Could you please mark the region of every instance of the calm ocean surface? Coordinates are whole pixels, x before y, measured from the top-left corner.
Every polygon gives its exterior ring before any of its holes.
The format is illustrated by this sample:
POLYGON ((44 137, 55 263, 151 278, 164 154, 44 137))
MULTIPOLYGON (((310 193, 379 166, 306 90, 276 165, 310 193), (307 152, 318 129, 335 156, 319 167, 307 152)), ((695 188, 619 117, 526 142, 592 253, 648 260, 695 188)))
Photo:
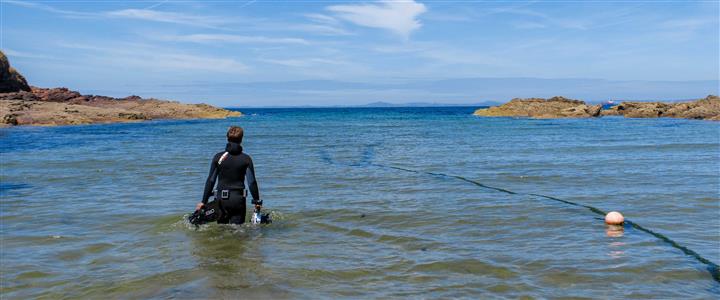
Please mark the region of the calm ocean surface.
POLYGON ((675 119, 629 119, 608 117, 599 119, 547 120, 472 117, 472 107, 441 108, 244 109, 245 117, 223 120, 157 121, 143 123, 40 128, 31 127, 0 129, 1 158, 0 191, 0 296, 4 299, 49 298, 407 298, 555 298, 559 297, 620 298, 718 298, 720 283, 712 278, 708 265, 655 236, 627 224, 622 232, 605 226, 601 215, 545 196, 606 210, 620 210, 628 220, 666 237, 715 264, 720 263, 720 123, 675 119), (240 125, 246 129, 244 148, 253 158, 265 207, 276 221, 264 227, 206 225, 197 230, 183 220, 200 199, 212 155, 224 149, 227 126, 240 125))

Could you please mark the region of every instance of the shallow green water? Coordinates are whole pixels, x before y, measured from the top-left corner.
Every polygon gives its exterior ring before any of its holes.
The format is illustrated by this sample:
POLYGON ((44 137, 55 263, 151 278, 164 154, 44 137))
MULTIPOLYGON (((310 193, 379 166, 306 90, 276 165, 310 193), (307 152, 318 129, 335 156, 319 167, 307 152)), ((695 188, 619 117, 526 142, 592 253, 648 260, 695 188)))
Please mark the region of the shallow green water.
POLYGON ((667 237, 714 263, 720 262, 720 125, 711 122, 665 119, 642 120, 615 118, 584 120, 540 120, 471 117, 472 108, 470 108, 245 110, 250 116, 226 120, 178 121, 48 128, 16 128, 0 130, 2 153, 0 228, 1 295, 3 299, 48 298, 368 298, 391 297, 431 298, 468 297, 714 298, 720 294, 720 284, 712 278, 706 264, 646 232, 626 225, 623 231, 610 230, 593 211, 532 194, 548 196, 608 211, 618 210, 635 223, 667 237), (224 131, 233 123, 246 128, 245 150, 253 156, 263 199, 276 222, 265 227, 208 225, 197 230, 182 220, 199 200, 211 156, 224 148, 224 131), (512 194, 481 186, 472 182, 516 193, 512 194))

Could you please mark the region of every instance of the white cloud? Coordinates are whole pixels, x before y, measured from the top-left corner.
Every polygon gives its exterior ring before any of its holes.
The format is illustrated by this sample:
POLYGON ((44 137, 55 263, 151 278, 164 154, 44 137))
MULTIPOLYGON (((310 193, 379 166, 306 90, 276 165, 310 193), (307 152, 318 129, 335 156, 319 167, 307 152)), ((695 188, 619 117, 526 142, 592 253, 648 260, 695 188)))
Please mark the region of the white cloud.
POLYGON ((434 64, 435 66, 440 65, 473 65, 490 66, 513 65, 512 61, 502 58, 502 54, 498 55, 494 55, 483 51, 473 50, 460 47, 454 47, 443 43, 431 42, 409 42, 401 45, 393 46, 380 46, 369 49, 379 53, 402 55, 406 55, 414 57, 423 58, 422 62, 434 64))
POLYGON ((27 8, 45 11, 61 15, 72 18, 94 18, 98 19, 107 18, 116 18, 133 19, 156 22, 178 24, 201 27, 216 28, 224 24, 230 23, 233 21, 216 16, 211 16, 195 15, 173 12, 166 12, 149 9, 126 9, 110 11, 90 12, 77 11, 60 9, 47 5, 38 3, 12 0, 1 0, 5 3, 27 8))
POLYGON ((329 25, 317 24, 301 24, 299 25, 294 25, 288 30, 295 30, 312 33, 323 35, 331 35, 339 36, 348 35, 352 35, 352 33, 342 28, 334 26, 329 25))
POLYGON ((548 27, 544 24, 539 22, 525 21, 520 21, 513 24, 515 28, 522 29, 540 29, 548 27))
POLYGON ((507 8, 499 8, 491 10, 491 14, 511 14, 529 17, 534 19, 537 21, 528 21, 515 24, 515 28, 526 29, 532 29, 548 27, 547 25, 557 26, 557 27, 569 29, 584 30, 589 29, 590 25, 590 20, 573 19, 557 17, 535 11, 529 9, 507 8))
POLYGON ((696 19, 675 19, 666 21, 661 23, 661 27, 668 29, 683 29, 696 30, 703 27, 714 28, 718 25, 718 20, 715 18, 710 18, 700 19, 694 18, 696 19))
POLYGON ((327 15, 321 14, 313 13, 311 14, 305 14, 305 17, 315 22, 320 23, 335 25, 339 25, 339 21, 335 18, 327 15))
POLYGON ((269 44, 299 44, 306 45, 310 43, 307 40, 299 38, 277 38, 261 36, 247 36, 228 34, 192 34, 190 35, 170 35, 157 37, 158 39, 166 41, 192 42, 197 43, 212 43, 216 42, 223 43, 251 43, 258 44, 262 43, 269 44))
POLYGON ((293 25, 288 29, 298 30, 312 33, 324 35, 351 35, 350 32, 343 28, 341 21, 334 17, 328 15, 315 13, 305 14, 304 15, 306 18, 313 22, 312 24, 305 24, 293 25))
POLYGON ((12 49, 6 48, 2 49, 2 50, 7 56, 11 57, 22 58, 43 59, 48 59, 52 58, 52 57, 45 55, 32 53, 21 51, 17 51, 12 49))
POLYGON ((231 58, 213 57, 185 53, 169 52, 165 49, 148 45, 123 43, 112 46, 102 46, 74 43, 61 43, 57 45, 64 48, 82 50, 90 52, 84 56, 84 61, 95 60, 95 64, 107 68, 111 66, 120 66, 124 68, 132 68, 138 70, 155 72, 159 70, 164 71, 197 71, 231 73, 244 73, 248 71, 248 66, 231 58), (105 59, 108 57, 112 57, 112 59, 105 59))
POLYGON ((384 0, 374 4, 335 5, 325 8, 334 13, 336 17, 361 26, 384 29, 400 35, 406 38, 414 31, 420 28, 423 24, 416 18, 421 14, 427 11, 426 5, 412 1, 400 1, 384 0))
MULTIPOLYGON (((243 73, 248 71, 248 66, 230 58, 209 57, 184 54, 171 54, 169 55, 152 55, 150 56, 154 61, 150 63, 158 67, 166 69, 174 69, 195 70, 230 73, 243 73)), ((136 61, 140 64, 148 64, 147 60, 140 56, 136 61)))
POLYGON ((291 67, 307 67, 315 65, 343 65, 347 64, 346 62, 335 60, 320 58, 303 58, 301 59, 261 59, 259 60, 268 63, 274 64, 291 67))
POLYGON ((9 4, 27 8, 45 11, 58 14, 75 17, 88 17, 95 16, 95 14, 91 13, 75 11, 59 9, 55 8, 51 6, 39 3, 22 1, 10 0, 2 0, 2 4, 9 4))
POLYGON ((227 23, 226 21, 221 18, 213 16, 203 16, 191 15, 180 13, 159 11, 148 9, 124 9, 122 10, 110 11, 103 13, 110 17, 115 17, 150 21, 159 22, 179 24, 204 27, 215 27, 227 23))

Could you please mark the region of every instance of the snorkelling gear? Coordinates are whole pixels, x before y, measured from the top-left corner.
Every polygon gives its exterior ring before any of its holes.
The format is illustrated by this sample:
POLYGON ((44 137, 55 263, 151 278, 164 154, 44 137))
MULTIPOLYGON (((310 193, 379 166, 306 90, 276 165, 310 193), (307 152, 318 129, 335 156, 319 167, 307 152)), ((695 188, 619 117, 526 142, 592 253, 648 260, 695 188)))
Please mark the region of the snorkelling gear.
POLYGON ((192 224, 198 226, 207 223, 217 221, 221 216, 221 211, 219 207, 219 201, 210 201, 201 208, 192 213, 188 218, 188 221, 192 224))
POLYGON ((272 221, 269 213, 265 213, 265 214, 261 213, 261 209, 260 208, 256 208, 253 213, 251 217, 251 223, 254 224, 268 224, 272 223, 272 221))

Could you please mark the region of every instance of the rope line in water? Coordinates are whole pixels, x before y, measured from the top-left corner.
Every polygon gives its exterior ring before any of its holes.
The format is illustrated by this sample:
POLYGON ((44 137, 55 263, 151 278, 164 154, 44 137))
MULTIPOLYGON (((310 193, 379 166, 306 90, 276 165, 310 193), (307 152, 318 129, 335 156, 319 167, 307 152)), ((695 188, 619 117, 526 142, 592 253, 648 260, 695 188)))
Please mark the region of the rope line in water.
MULTIPOLYGON (((647 233, 657 238, 675 248, 680 250, 685 254, 694 258, 707 266, 707 270, 715 281, 720 283, 720 267, 716 264, 700 255, 696 252, 686 247, 681 245, 664 235, 653 231, 642 226, 634 222, 627 220, 626 223, 634 228, 647 233)), ((414 173, 432 175, 432 176, 449 178, 461 180, 483 188, 502 192, 514 195, 522 195, 522 194, 505 189, 486 185, 476 181, 460 176, 441 173, 421 171, 386 165, 370 163, 368 165, 414 173)), ((525 195, 540 197, 574 206, 586 208, 592 212, 604 216, 607 213, 595 207, 574 202, 550 196, 539 194, 530 193, 525 195)))
MULTIPOLYGON (((370 147, 363 152, 362 162, 351 164, 342 164, 334 161, 328 152, 324 149, 320 151, 320 158, 328 164, 333 164, 344 165, 352 167, 375 166, 375 167, 386 168, 407 172, 418 174, 422 174, 460 180, 467 182, 482 188, 493 190, 513 195, 521 195, 523 194, 497 187, 490 186, 474 180, 461 176, 442 173, 415 170, 394 166, 372 163, 374 155, 374 147, 370 147)), ((716 264, 690 249, 681 245, 664 235, 646 228, 632 221, 626 220, 627 224, 634 228, 647 233, 668 244, 672 247, 680 250, 685 254, 692 257, 701 263, 706 265, 707 269, 714 281, 720 283, 720 267, 716 264)), ((585 208, 598 215, 605 216, 606 212, 595 207, 541 194, 528 193, 524 195, 544 198, 570 205, 585 208)))

